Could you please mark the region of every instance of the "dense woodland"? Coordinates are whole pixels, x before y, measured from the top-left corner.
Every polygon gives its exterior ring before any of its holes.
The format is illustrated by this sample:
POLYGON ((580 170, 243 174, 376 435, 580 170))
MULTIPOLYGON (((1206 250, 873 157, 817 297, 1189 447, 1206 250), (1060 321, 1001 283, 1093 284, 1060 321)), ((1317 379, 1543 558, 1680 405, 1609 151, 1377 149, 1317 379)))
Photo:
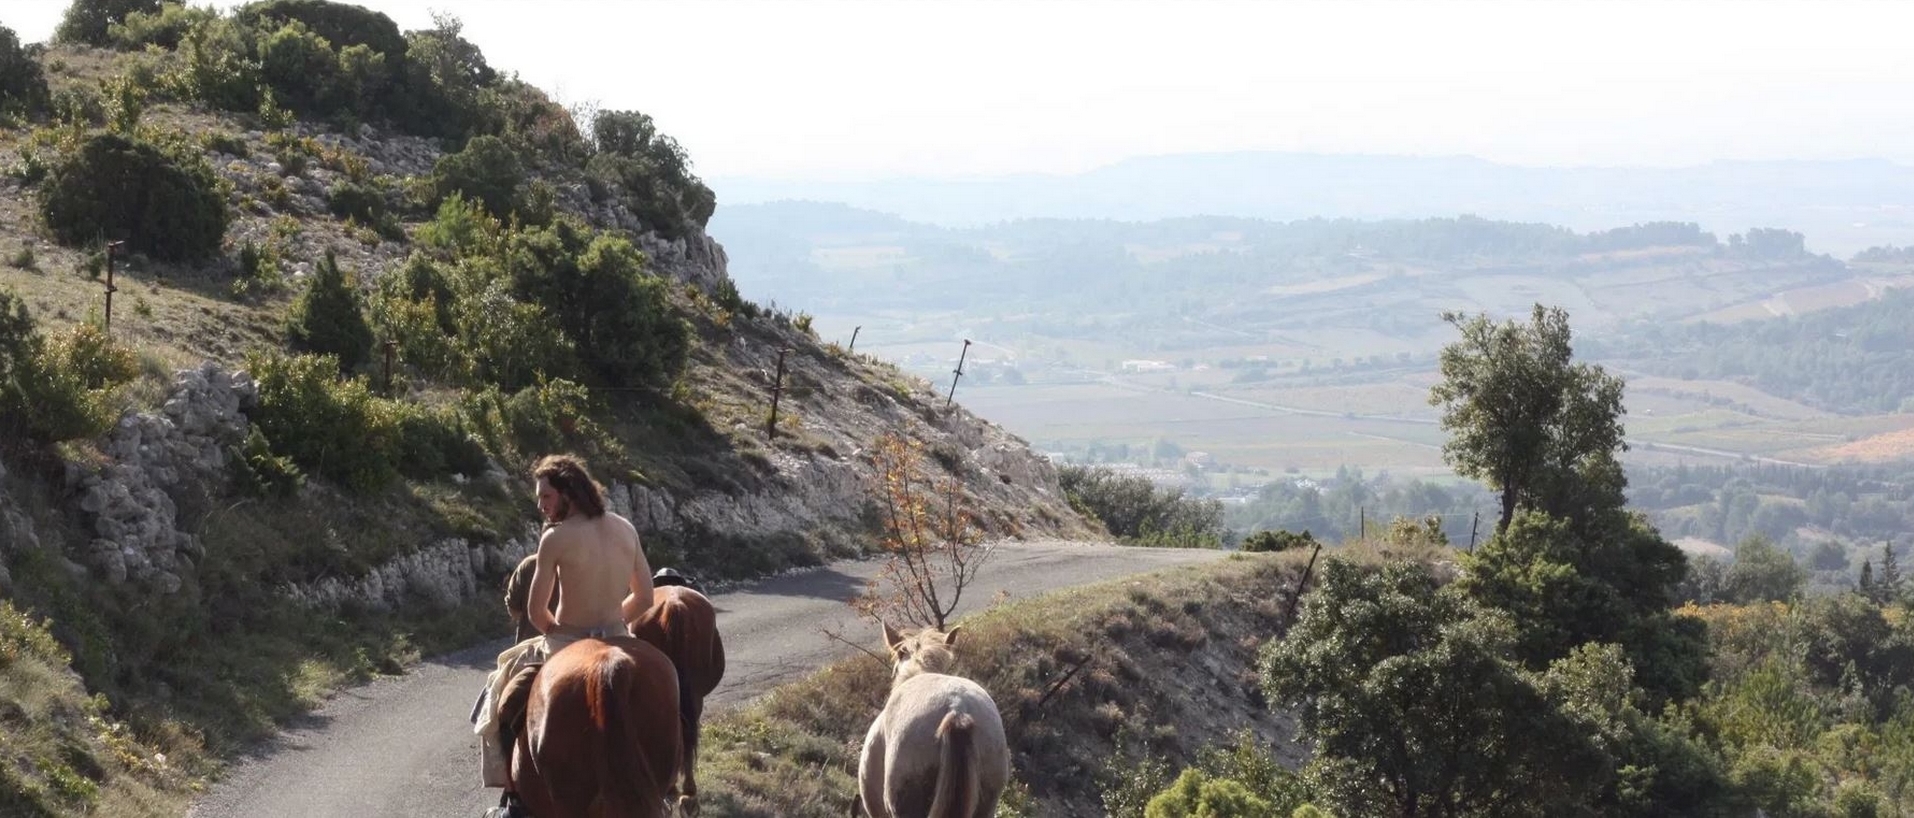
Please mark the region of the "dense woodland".
POLYGON ((1624 361, 1631 367, 1674 377, 1744 382, 1776 395, 1833 412, 1857 414, 1914 411, 1914 292, 1895 290, 1862 304, 1801 315, 1723 325, 1640 321, 1586 345, 1586 355, 1624 361))

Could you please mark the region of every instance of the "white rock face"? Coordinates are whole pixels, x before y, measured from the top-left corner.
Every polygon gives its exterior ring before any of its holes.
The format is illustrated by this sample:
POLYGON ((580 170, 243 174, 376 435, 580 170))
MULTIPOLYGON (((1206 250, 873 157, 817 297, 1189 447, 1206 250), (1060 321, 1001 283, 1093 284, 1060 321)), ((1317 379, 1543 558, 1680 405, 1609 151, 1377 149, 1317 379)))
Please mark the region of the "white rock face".
POLYGON ((102 442, 101 449, 109 462, 101 470, 79 477, 80 509, 87 514, 93 537, 80 558, 99 577, 112 584, 135 583, 161 594, 176 593, 183 585, 182 577, 205 552, 196 537, 178 529, 175 492, 191 488, 223 485, 227 448, 242 441, 248 425, 243 412, 257 397, 256 386, 245 372, 227 372, 210 363, 200 368, 178 372, 172 392, 160 412, 127 414, 102 442))

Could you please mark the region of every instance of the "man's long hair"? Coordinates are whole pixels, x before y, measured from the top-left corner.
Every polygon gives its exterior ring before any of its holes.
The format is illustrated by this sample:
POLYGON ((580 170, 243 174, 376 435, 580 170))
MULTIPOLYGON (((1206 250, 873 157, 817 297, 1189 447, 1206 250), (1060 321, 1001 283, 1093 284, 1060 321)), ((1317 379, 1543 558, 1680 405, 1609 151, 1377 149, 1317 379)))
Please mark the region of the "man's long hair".
POLYGON ((567 514, 583 514, 586 519, 594 519, 606 513, 602 487, 593 479, 581 459, 571 454, 548 455, 538 461, 533 470, 533 478, 546 480, 567 503, 567 514))

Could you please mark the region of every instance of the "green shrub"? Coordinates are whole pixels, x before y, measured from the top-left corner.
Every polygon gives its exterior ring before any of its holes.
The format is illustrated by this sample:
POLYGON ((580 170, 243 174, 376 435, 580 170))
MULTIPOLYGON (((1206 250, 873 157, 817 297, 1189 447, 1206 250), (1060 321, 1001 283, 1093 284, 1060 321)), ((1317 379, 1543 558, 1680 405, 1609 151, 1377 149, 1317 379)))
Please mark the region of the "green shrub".
POLYGON ((67 246, 83 246, 101 239, 126 240, 128 249, 166 260, 183 260, 209 257, 218 251, 229 218, 224 197, 211 170, 202 160, 186 161, 171 158, 149 143, 111 134, 97 134, 87 139, 76 153, 54 169, 41 188, 41 214, 54 237, 67 246))
POLYGON ((1072 508, 1103 523, 1113 536, 1130 543, 1163 546, 1214 547, 1219 544, 1222 524, 1220 504, 1215 501, 1186 496, 1181 489, 1159 488, 1143 476, 1119 474, 1109 469, 1071 465, 1059 469, 1059 484, 1072 508))
POLYGON ((47 82, 39 62, 23 47, 14 30, 0 25, 0 113, 12 115, 30 115, 45 109, 50 99, 47 82))
POLYGON ((689 352, 690 329, 670 306, 666 284, 644 270, 645 257, 626 239, 594 233, 566 218, 549 227, 514 233, 505 251, 511 262, 514 294, 522 301, 543 306, 570 337, 582 363, 607 386, 665 386, 677 377, 689 352))
POLYGON ((1144 810, 1145 818, 1280 818, 1276 807, 1268 801, 1258 797, 1242 784, 1229 779, 1213 778, 1196 769, 1186 769, 1170 787, 1150 800, 1144 810))
POLYGON ((209 132, 201 133, 200 140, 201 147, 206 151, 222 153, 241 158, 250 157, 250 150, 248 145, 240 135, 228 132, 209 132))
POLYGON ((549 380, 508 395, 492 385, 465 396, 461 406, 462 414, 471 421, 474 430, 500 459, 512 462, 527 462, 540 454, 558 451, 573 451, 591 455, 616 452, 616 443, 593 419, 595 410, 589 394, 582 386, 567 380, 549 380))
POLYGON ((387 207, 384 195, 369 185, 351 181, 340 181, 333 186, 328 194, 328 206, 333 214, 341 218, 350 218, 366 225, 378 225, 387 220, 387 207))
POLYGON ((256 46, 261 76, 292 110, 318 115, 329 112, 338 78, 338 54, 325 38, 313 33, 298 21, 291 21, 276 30, 261 32, 256 46))
POLYGON ((135 11, 126 15, 123 21, 111 23, 108 27, 108 43, 119 50, 136 51, 153 44, 171 51, 177 49, 193 28, 217 17, 217 12, 210 8, 195 8, 182 3, 167 2, 155 11, 135 11))
POLYGON ((504 140, 490 135, 470 139, 462 151, 442 156, 434 166, 433 179, 435 190, 441 199, 458 193, 482 203, 487 212, 501 218, 510 215, 519 203, 518 189, 524 181, 524 173, 516 154, 504 140))
POLYGON ((120 23, 135 12, 154 14, 161 12, 162 0, 75 0, 67 10, 54 35, 55 41, 65 43, 80 43, 98 46, 108 45, 110 28, 115 23, 120 23))
POLYGON ((291 458, 274 454, 269 443, 258 426, 250 426, 247 438, 229 462, 235 490, 242 495, 256 497, 287 498, 296 493, 305 477, 291 458))
POLYGON ((394 79, 394 88, 387 94, 386 109, 395 126, 408 133, 459 140, 478 133, 495 133, 500 129, 485 101, 485 90, 497 80, 497 73, 487 64, 480 50, 461 36, 462 27, 456 19, 436 16, 434 28, 407 32, 405 58, 394 79))
POLYGON ((227 18, 215 18, 199 22, 186 32, 180 51, 184 64, 172 77, 175 93, 182 98, 196 99, 217 108, 232 111, 256 111, 262 106, 261 80, 257 64, 252 60, 247 31, 227 18))
POLYGON ((341 380, 338 360, 330 356, 298 355, 254 355, 247 363, 258 384, 258 404, 251 417, 276 453, 288 457, 304 471, 365 491, 388 484, 397 472, 394 453, 398 450, 398 413, 374 396, 361 378, 341 380))
POLYGON ((488 463, 484 448, 469 431, 463 419, 456 410, 446 407, 425 407, 412 404, 400 404, 398 466, 400 473, 414 479, 430 479, 450 474, 477 476, 486 470, 488 463))
POLYGON ((682 237, 704 227, 715 210, 715 194, 691 172, 688 155, 672 137, 658 134, 652 117, 636 111, 599 111, 592 124, 593 141, 599 153, 587 164, 587 174, 596 189, 614 193, 648 227, 668 237, 682 237))
POLYGON ((329 250, 315 271, 309 286, 292 304, 286 331, 288 345, 293 351, 336 356, 341 369, 348 372, 355 370, 370 358, 373 338, 362 311, 359 294, 340 268, 333 253, 329 250))
POLYGON ((101 93, 107 125, 114 132, 130 136, 134 135, 146 105, 148 94, 145 87, 129 75, 120 75, 101 82, 101 93))
POLYGON ((22 300, 0 289, 0 433, 0 439, 20 444, 40 445, 99 436, 118 420, 120 388, 138 374, 137 362, 130 352, 114 343, 92 324, 79 325, 49 340, 38 333, 22 300))
POLYGON ((296 22, 341 50, 351 46, 366 46, 371 51, 396 61, 407 53, 406 41, 395 22, 385 14, 356 5, 318 0, 263 0, 242 6, 234 11, 234 20, 245 26, 260 29, 276 29, 290 22, 296 22))
POLYGON ((1316 547, 1318 543, 1310 532, 1306 530, 1299 534, 1285 530, 1267 530, 1256 532, 1245 538, 1239 549, 1246 552, 1276 552, 1297 549, 1310 549, 1316 547))
POLYGON ((52 94, 49 105, 53 118, 56 122, 80 128, 103 125, 106 118, 106 109, 104 101, 96 88, 77 85, 64 88, 52 94))

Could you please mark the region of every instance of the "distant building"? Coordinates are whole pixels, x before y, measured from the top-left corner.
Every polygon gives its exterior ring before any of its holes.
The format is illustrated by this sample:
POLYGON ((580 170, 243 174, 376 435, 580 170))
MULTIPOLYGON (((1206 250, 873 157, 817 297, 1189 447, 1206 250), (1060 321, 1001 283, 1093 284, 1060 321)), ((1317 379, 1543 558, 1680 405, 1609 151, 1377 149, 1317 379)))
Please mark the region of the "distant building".
POLYGON ((1123 372, 1147 373, 1154 372, 1168 372, 1175 371, 1175 364, 1165 361, 1142 359, 1122 361, 1120 367, 1123 372))

